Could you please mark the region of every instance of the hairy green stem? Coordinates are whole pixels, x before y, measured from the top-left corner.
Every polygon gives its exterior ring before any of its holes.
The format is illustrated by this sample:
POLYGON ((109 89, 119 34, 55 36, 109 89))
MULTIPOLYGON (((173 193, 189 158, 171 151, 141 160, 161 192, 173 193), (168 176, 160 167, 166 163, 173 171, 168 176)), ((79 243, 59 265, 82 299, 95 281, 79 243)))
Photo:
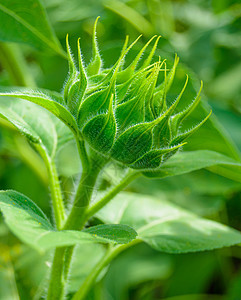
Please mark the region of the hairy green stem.
MULTIPOLYGON (((96 182, 98 176, 103 167, 106 163, 105 159, 93 151, 88 158, 85 148, 84 142, 78 138, 77 142, 81 158, 83 169, 82 175, 77 189, 71 211, 62 229, 65 230, 81 230, 90 217, 93 215, 105 205, 119 192, 133 180, 139 176, 140 172, 131 172, 113 189, 104 197, 90 209, 88 210, 91 198, 96 182)), ((62 247, 56 249, 52 267, 49 289, 49 297, 56 299, 62 299, 64 295, 64 291, 67 280, 72 257, 74 249, 74 246, 70 247, 62 247), (55 274, 58 270, 58 275, 55 274)), ((106 264, 108 264, 107 260, 106 264)))
POLYGON ((75 134, 75 137, 78 150, 82 166, 83 172, 83 173, 87 173, 89 169, 90 165, 89 159, 87 154, 85 146, 85 142, 82 138, 81 136, 75 134))
POLYGON ((131 182, 135 179, 141 175, 141 173, 139 172, 134 171, 130 171, 129 174, 122 179, 121 182, 112 189, 102 198, 96 203, 90 207, 86 213, 86 218, 87 220, 102 208, 109 202, 122 190, 131 182))
POLYGON ((79 289, 75 294, 72 300, 82 300, 86 299, 86 297, 90 289, 93 285, 94 284, 96 279, 103 269, 119 254, 128 248, 142 242, 142 240, 138 239, 136 239, 131 242, 127 244, 119 246, 111 247, 113 248, 108 249, 105 255, 97 264, 86 278, 84 282, 79 289))
MULTIPOLYGON (((120 183, 116 186, 105 196, 97 203, 91 208, 85 212, 84 212, 82 216, 81 221, 79 219, 79 229, 81 229, 91 216, 92 216, 110 201, 114 198, 114 196, 130 183, 132 181, 137 178, 140 174, 139 172, 135 172, 131 171, 120 183)), ((63 277, 64 275, 65 280, 67 280, 68 274, 74 249, 74 245, 73 247, 68 247, 65 254, 65 263, 64 272, 63 277)))
POLYGON ((0 43, 0 61, 3 66, 8 72, 11 79, 14 85, 30 87, 35 87, 36 85, 33 78, 28 69, 28 67, 22 54, 20 50, 16 44, 4 43, 0 43))
POLYGON ((56 248, 52 265, 48 291, 47 300, 58 300, 63 299, 64 295, 65 287, 65 280, 63 276, 63 270, 66 247, 58 247, 60 248, 56 248))
POLYGON ((76 193, 73 205, 71 211, 63 228, 63 229, 67 230, 71 229, 72 230, 80 230, 80 229, 83 225, 84 218, 86 211, 88 208, 91 197, 93 192, 97 177, 101 169, 97 166, 92 165, 88 171, 87 173, 82 173, 81 179, 78 187, 76 193))
MULTIPOLYGON (((94 157, 92 153, 91 161, 88 160, 88 166, 87 164, 83 167, 83 171, 81 177, 79 185, 76 192, 74 202, 70 213, 64 225, 61 229, 66 230, 80 230, 84 227, 86 220, 83 216, 85 215, 85 212, 88 207, 98 175, 104 163, 99 161, 99 156, 94 157)), ((48 299, 56 299, 61 300, 64 295, 64 291, 68 275, 70 265, 74 248, 74 246, 70 247, 62 247, 56 248, 52 267, 48 295, 48 299)), ((82 147, 85 145, 80 143, 79 146, 82 147)), ((85 153, 86 157, 84 158, 87 159, 88 158, 86 152, 85 153)), ((87 160, 84 161, 87 163, 87 160)))

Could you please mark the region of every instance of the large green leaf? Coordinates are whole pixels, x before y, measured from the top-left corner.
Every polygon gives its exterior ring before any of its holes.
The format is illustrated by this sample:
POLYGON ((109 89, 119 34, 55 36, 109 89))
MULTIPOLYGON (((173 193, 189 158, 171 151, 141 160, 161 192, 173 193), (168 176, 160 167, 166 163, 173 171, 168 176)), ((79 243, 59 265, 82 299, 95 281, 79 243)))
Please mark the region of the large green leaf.
POLYGON ((48 48, 60 54, 65 56, 65 53, 62 49, 59 42, 56 37, 49 23, 44 9, 40 1, 36 0, 27 0, 23 1, 19 0, 0 0, 0 18, 1 22, 0 31, 0 40, 5 41, 15 42, 26 43, 34 47, 42 50, 48 48))
POLYGON ((0 93, 0 96, 4 96, 23 99, 38 104, 38 105, 43 107, 52 113, 56 116, 68 126, 73 132, 77 132, 77 125, 73 117, 67 109, 60 103, 61 99, 60 97, 56 97, 56 95, 55 94, 50 96, 49 94, 44 91, 39 92, 26 89, 20 89, 10 92, 0 93))
POLYGON ((25 243, 28 244, 38 250, 41 251, 61 246, 67 246, 86 243, 94 243, 98 242, 103 243, 111 243, 109 242, 122 243, 128 242, 136 237, 136 232, 128 226, 118 226, 114 225, 114 231, 112 226, 104 225, 104 227, 98 226, 93 232, 89 228, 89 232, 65 230, 61 231, 56 231, 45 215, 35 203, 25 196, 15 191, 0 191, 0 208, 4 216, 6 224, 15 235, 25 243))
POLYGON ((212 171, 219 174, 236 181, 241 182, 241 163, 231 158, 219 153, 213 151, 205 150, 198 150, 196 151, 180 152, 171 158, 165 163, 161 167, 159 170, 144 173, 145 176, 150 177, 162 178, 172 176, 188 173, 192 171, 197 170, 204 168, 208 168, 212 171))
POLYGON ((31 142, 40 144, 44 151, 46 151, 50 157, 54 157, 56 150, 58 139, 57 134, 53 120, 50 118, 49 114, 41 108, 31 103, 27 103, 24 105, 22 105, 21 101, 10 101, 6 98, 0 100, 0 116, 6 119, 10 122, 24 135, 28 138, 31 142))
POLYGON ((233 229, 219 223, 209 220, 203 219, 162 199, 158 199, 147 195, 123 192, 118 195, 105 207, 96 216, 105 222, 127 224, 135 229, 138 233, 138 237, 155 249, 161 251, 173 253, 182 253, 216 249, 217 248, 225 247, 241 243, 241 233, 233 229))

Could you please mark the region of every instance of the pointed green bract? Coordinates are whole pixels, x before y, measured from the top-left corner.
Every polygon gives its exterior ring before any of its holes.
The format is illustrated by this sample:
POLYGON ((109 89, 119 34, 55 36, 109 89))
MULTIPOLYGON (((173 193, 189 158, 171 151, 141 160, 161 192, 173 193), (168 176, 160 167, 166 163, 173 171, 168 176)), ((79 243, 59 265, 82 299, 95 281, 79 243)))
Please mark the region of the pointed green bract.
POLYGON ((84 127, 82 132, 84 137, 91 146, 96 150, 101 152, 105 154, 106 153, 110 150, 113 144, 115 138, 116 130, 116 126, 115 119, 113 113, 112 114, 106 113, 108 114, 104 114, 96 116, 89 121, 84 127))
POLYGON ((188 81, 188 75, 184 85, 184 86, 176 99, 171 106, 167 109, 163 115, 165 115, 165 117, 156 127, 154 131, 154 142, 157 147, 166 147, 169 143, 172 136, 169 119, 170 121, 171 116, 178 104, 186 88, 188 81))
POLYGON ((65 85, 64 90, 64 99, 69 111, 70 111, 75 118, 76 119, 78 114, 79 108, 87 86, 87 80, 83 65, 80 48, 79 39, 78 40, 78 53, 79 67, 79 71, 77 71, 75 64, 74 59, 71 53, 71 51, 68 40, 68 35, 67 35, 66 39, 66 43, 69 65, 69 71, 68 78, 65 85))
POLYGON ((154 65, 152 73, 152 79, 149 85, 148 91, 145 98, 145 121, 151 121, 155 119, 155 108, 153 104, 153 95, 155 90, 158 77, 161 66, 162 68, 163 62, 161 63, 159 62, 154 65))
MULTIPOLYGON (((132 70, 129 70, 127 66, 127 72, 125 68, 125 70, 120 70, 120 71, 117 78, 117 82, 120 83, 121 83, 129 79, 133 74, 132 70)), ((120 57, 123 55, 123 59, 125 57, 130 50, 137 42, 141 37, 143 35, 140 35, 134 42, 125 50, 125 47, 123 52, 123 48, 120 57)), ((124 62, 124 60, 122 60, 121 68, 123 68, 124 62)), ((126 37, 126 42, 128 42, 129 38, 129 36, 126 37)))
POLYGON ((120 131, 122 131, 128 127, 140 123, 144 122, 145 118, 145 102, 146 98, 152 96, 152 91, 151 91, 153 84, 155 85, 158 72, 156 72, 157 66, 154 66, 152 71, 148 77, 145 80, 141 78, 140 81, 140 85, 136 84, 134 90, 129 95, 130 99, 117 106, 116 111, 116 116, 120 131))
POLYGON ((116 79, 121 62, 125 54, 128 49, 126 50, 127 43, 125 43, 121 55, 116 64, 116 67, 111 70, 107 75, 110 79, 105 83, 108 83, 107 87, 105 87, 99 91, 95 92, 85 99, 85 100, 80 107, 78 119, 78 123, 80 127, 81 129, 86 122, 86 121, 96 115, 105 113, 108 109, 110 107, 110 103, 115 102, 115 97, 112 96, 115 95, 115 89, 116 79))
POLYGON ((153 47, 148 56, 145 60, 144 63, 143 63, 141 68, 145 68, 150 64, 153 57, 155 53, 159 40, 161 37, 162 36, 158 36, 153 47))
POLYGON ((127 49, 129 38, 127 35, 123 46, 119 57, 115 64, 114 63, 113 67, 106 71, 102 71, 105 72, 105 75, 102 81, 99 82, 99 87, 97 85, 97 88, 99 88, 102 86, 106 86, 110 84, 110 82, 114 80, 118 81, 119 70, 120 70, 124 62, 125 55, 128 53, 130 46, 127 49))
POLYGON ((161 112, 166 110, 166 95, 168 92, 171 86, 174 79, 175 74, 179 59, 176 55, 175 58, 174 63, 172 68, 169 72, 167 76, 165 76, 165 79, 162 84, 161 84, 157 87, 155 92, 153 101, 156 113, 156 116, 158 116, 161 112))
POLYGON ((196 97, 192 103, 185 109, 177 114, 173 116, 172 115, 171 122, 171 127, 172 133, 174 136, 177 132, 178 128, 180 125, 188 115, 190 115, 192 111, 196 108, 199 103, 201 99, 201 94, 200 96, 203 87, 203 83, 201 80, 201 85, 198 93, 196 97))
POLYGON ((172 147, 164 149, 162 149, 152 150, 143 155, 143 156, 132 164, 129 166, 132 167, 130 168, 143 170, 148 169, 155 169, 159 167, 163 159, 163 155, 177 150, 185 144, 184 142, 183 144, 182 144, 172 147))
POLYGON ((113 146, 111 150, 111 156, 116 160, 121 162, 125 164, 130 164, 132 163, 151 149, 152 143, 152 137, 153 123, 143 123, 134 126, 128 129, 118 137, 113 146))
POLYGON ((210 113, 197 125, 193 128, 189 130, 184 133, 180 134, 173 139, 170 144, 170 146, 171 146, 181 143, 186 139, 189 137, 201 127, 208 119, 211 116, 212 112, 211 110, 210 113))
POLYGON ((119 130, 122 131, 128 127, 129 127, 138 123, 144 122, 144 104, 141 98, 142 97, 136 97, 118 106, 116 110, 116 118, 119 125, 119 130))
POLYGON ((113 145, 116 133, 116 123, 112 108, 113 102, 113 95, 112 95, 110 103, 108 112, 105 114, 101 114, 96 116, 89 121, 88 121, 84 127, 82 132, 84 137, 93 148, 100 152, 105 153, 109 151, 113 145))
POLYGON ((98 47, 96 33, 97 24, 100 17, 97 17, 97 18, 94 25, 92 41, 92 59, 90 63, 87 67, 87 73, 89 76, 98 74, 100 70, 102 63, 102 62, 98 47))
POLYGON ((111 99, 112 99, 113 92, 113 88, 112 87, 108 87, 104 89, 93 94, 86 99, 82 104, 80 108, 79 113, 78 123, 81 129, 83 127, 88 120, 92 117, 97 115, 101 113, 106 113, 109 107, 111 99))
POLYGON ((126 78, 130 78, 134 73, 138 63, 141 57, 148 46, 156 36, 153 36, 144 46, 139 52, 133 61, 127 68, 120 72, 118 76, 118 80, 121 81, 126 80, 126 78))

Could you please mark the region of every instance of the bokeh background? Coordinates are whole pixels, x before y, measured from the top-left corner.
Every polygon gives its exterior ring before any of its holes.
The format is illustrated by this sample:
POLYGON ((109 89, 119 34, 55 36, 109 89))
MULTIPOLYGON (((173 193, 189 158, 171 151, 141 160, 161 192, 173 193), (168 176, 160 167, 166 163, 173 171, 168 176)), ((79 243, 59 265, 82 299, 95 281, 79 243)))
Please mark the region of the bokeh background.
MULTIPOLYGON (((97 33, 102 56, 106 67, 111 66, 118 56, 126 35, 130 36, 131 42, 141 34, 144 34, 127 59, 130 62, 142 45, 155 34, 162 36, 156 55, 168 59, 168 64, 172 63, 175 53, 180 57, 180 65, 172 92, 174 96, 186 73, 191 74, 191 80, 187 94, 193 97, 200 85, 200 80, 204 80, 203 101, 208 102, 217 118, 216 125, 229 146, 225 146, 217 139, 210 148, 237 157, 241 147, 241 3, 237 0, 113 0, 43 0, 49 20, 60 42, 65 50, 65 37, 68 32, 73 53, 76 53, 76 43, 79 36, 84 59, 88 62, 91 56, 91 39, 94 20, 100 16, 97 33)), ((181 255, 173 255, 158 253, 144 245, 139 245, 124 253, 113 262, 103 278, 97 284, 87 299, 100 300, 156 300, 160 299, 179 300, 241 300, 241 250, 237 247, 206 252, 181 255)), ((241 185, 233 178, 228 178, 206 170, 200 170, 187 175, 158 180, 141 179, 131 185, 128 189, 135 192, 156 195, 207 218, 215 220, 241 230, 241 185)), ((0 189, 14 189, 30 197, 51 217, 46 171, 43 163, 24 138, 20 135, 5 121, 0 119, 0 189)), ((32 299, 48 268, 49 256, 41 256, 36 252, 24 245, 11 234, 1 219, 0 228, 0 299, 32 299)), ((19 56, 18 60, 25 58, 24 66, 29 77, 30 84, 60 92, 68 70, 67 60, 46 49, 38 50, 23 44, 11 44, 14 50, 19 56)), ((67 148, 58 154, 59 168, 62 184, 66 192, 67 198, 71 196, 71 191, 80 168, 75 151, 75 144, 69 144, 67 148)), ((84 255, 80 256, 72 275, 71 285, 72 291, 102 254, 102 246, 83 249, 84 255), (87 260, 91 256, 95 259, 87 260)), ((21 85, 7 64, 0 49, 0 86, 21 85)), ((107 173, 100 188, 105 189, 119 174, 107 173)), ((211 138, 203 132, 204 139, 211 138)), ((195 136, 190 146, 195 145, 195 136)))

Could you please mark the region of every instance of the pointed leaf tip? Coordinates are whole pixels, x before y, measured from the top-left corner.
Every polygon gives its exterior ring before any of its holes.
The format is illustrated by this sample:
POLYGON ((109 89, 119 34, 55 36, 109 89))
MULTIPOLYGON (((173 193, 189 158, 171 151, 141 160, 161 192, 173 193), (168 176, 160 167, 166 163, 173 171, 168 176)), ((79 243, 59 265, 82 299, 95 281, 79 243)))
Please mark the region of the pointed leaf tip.
POLYGON ((180 134, 174 138, 170 144, 170 146, 181 143, 182 142, 189 137, 196 131, 208 120, 212 113, 212 110, 210 110, 209 114, 198 124, 196 126, 184 133, 180 134))
POLYGON ((102 64, 102 62, 98 47, 97 38, 97 24, 100 17, 98 16, 95 21, 93 29, 92 46, 92 57, 91 61, 87 67, 87 71, 88 75, 97 75, 99 72, 101 68, 102 64))
POLYGON ((200 88, 198 93, 193 102, 187 107, 182 111, 173 116, 171 122, 172 132, 174 136, 176 134, 181 123, 192 113, 199 103, 201 99, 201 93, 203 86, 203 81, 201 81, 200 88))
MULTIPOLYGON (((150 53, 144 62, 142 66, 142 68, 144 68, 148 66, 150 64, 155 52, 159 41, 161 37, 162 36, 158 36, 152 49, 150 53)), ((154 37, 156 37, 155 35, 154 37)))

